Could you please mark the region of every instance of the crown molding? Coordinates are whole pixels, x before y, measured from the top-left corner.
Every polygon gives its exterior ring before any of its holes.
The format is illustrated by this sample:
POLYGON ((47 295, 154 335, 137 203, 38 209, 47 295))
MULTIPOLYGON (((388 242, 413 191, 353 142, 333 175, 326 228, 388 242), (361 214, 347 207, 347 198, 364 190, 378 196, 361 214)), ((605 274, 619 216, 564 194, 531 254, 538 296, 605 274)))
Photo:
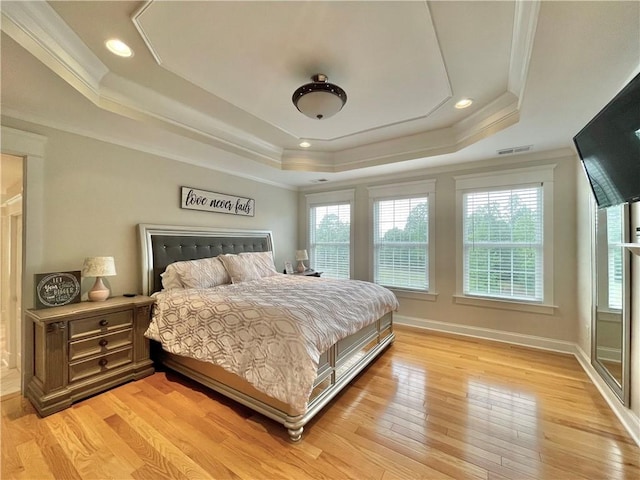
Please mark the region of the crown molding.
POLYGON ((515 9, 509 72, 507 89, 518 98, 518 109, 523 99, 530 60, 531 58, 541 2, 537 0, 523 2, 519 1, 515 2, 515 9))
POLYGON ((47 2, 2 2, 2 29, 28 51, 80 92, 84 95, 93 100, 98 96, 100 81, 108 72, 107 68, 78 37, 58 15, 47 2))
POLYGON ((197 140, 276 168, 280 168, 281 148, 232 127, 225 123, 140 85, 113 74, 93 53, 46 2, 2 2, 3 30, 25 49, 98 107, 111 112, 158 125, 180 135, 197 140))
MULTIPOLYGON (((298 191, 298 187, 269 180, 247 173, 218 168, 205 160, 191 156, 186 156, 178 151, 173 151, 165 147, 154 147, 139 141, 123 140, 119 137, 110 136, 90 128, 82 128, 66 123, 62 123, 57 119, 50 119, 34 114, 3 107, 2 112, 3 118, 18 120, 103 142, 148 154, 224 173, 229 175, 288 190, 298 191)), ((4 153, 19 154, 24 151, 39 152, 38 156, 44 157, 44 148, 47 137, 2 125, 2 149, 4 153), (10 148, 9 145, 16 145, 16 148, 10 148)))
POLYGON ((275 168, 281 168, 282 149, 257 137, 250 135, 243 131, 233 128, 213 117, 129 80, 110 73, 105 79, 101 88, 99 106, 115 113, 157 124, 175 133, 251 159, 275 168))

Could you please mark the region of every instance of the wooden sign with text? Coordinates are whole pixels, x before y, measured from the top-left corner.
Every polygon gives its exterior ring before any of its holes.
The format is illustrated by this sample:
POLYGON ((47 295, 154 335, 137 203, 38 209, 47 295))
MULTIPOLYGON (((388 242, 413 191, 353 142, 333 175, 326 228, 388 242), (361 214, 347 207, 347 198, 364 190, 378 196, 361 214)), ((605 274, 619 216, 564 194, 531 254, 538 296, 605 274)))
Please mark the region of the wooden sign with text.
POLYGON ((66 305, 72 303, 76 303, 80 301, 81 285, 81 271, 70 271, 68 272, 59 272, 40 274, 35 274, 35 300, 36 308, 43 308, 66 305))
POLYGON ((253 199, 228 195, 220 193, 201 190, 188 187, 181 187, 181 208, 188 209, 246 216, 254 217, 255 203, 253 199))

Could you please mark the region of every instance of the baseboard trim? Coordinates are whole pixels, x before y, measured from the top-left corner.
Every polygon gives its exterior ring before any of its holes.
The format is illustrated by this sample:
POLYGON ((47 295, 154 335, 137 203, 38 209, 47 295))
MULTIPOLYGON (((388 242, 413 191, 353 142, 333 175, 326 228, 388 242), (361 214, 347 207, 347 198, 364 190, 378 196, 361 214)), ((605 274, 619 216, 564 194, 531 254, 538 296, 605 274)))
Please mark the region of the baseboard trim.
POLYGON ((446 333, 450 333, 455 334, 488 340, 500 341, 501 342, 557 352, 573 354, 575 351, 575 344, 570 342, 529 335, 520 334, 492 329, 443 322, 416 318, 399 315, 394 315, 394 323, 397 324, 446 333))
POLYGON ((640 418, 631 411, 623 406, 615 395, 600 377, 592 366, 589 358, 581 348, 576 343, 529 335, 515 333, 479 327, 442 322, 399 315, 394 315, 394 324, 421 329, 506 343, 549 351, 571 354, 575 357, 591 381, 596 387, 609 406, 636 444, 640 447, 640 418))
POLYGON ((597 347, 597 358, 618 364, 621 364, 622 352, 620 349, 618 349, 607 347, 597 347))
POLYGON ((640 417, 636 416, 631 410, 624 407, 609 387, 600 376, 591 364, 590 359, 584 351, 576 343, 574 355, 582 367, 616 416, 638 446, 640 446, 640 417))

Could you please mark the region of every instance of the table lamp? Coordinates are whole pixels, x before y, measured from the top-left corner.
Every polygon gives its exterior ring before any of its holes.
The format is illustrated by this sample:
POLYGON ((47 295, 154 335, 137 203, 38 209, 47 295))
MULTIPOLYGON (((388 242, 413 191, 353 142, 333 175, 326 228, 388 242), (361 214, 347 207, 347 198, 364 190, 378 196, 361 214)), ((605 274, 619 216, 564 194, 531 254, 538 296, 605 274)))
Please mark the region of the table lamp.
POLYGON ((298 250, 296 251, 296 255, 295 257, 298 262, 297 270, 299 273, 303 273, 306 269, 304 262, 306 260, 308 260, 308 255, 307 250, 298 250))
POLYGON ((89 301, 104 301, 109 297, 110 293, 109 289, 104 284, 101 277, 108 276, 112 276, 116 275, 114 257, 87 257, 84 261, 82 272, 83 277, 96 277, 96 281, 92 288, 88 293, 88 297, 89 301))

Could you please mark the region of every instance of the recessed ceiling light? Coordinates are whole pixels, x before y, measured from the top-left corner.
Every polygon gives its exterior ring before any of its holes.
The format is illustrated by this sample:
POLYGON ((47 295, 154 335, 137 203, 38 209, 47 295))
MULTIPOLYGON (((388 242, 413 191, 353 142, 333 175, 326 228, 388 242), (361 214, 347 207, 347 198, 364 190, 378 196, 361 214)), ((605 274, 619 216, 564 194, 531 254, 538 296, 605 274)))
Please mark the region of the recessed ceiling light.
POLYGON ((463 109, 469 107, 473 102, 473 100, 469 98, 463 98, 456 103, 455 106, 456 109, 463 109))
POLYGON ((110 39, 105 42, 105 45, 109 51, 118 56, 123 57, 133 57, 133 50, 127 45, 119 39, 110 39))
POLYGON ((298 145, 302 148, 309 148, 311 145, 312 144, 307 141, 303 141, 298 145))

